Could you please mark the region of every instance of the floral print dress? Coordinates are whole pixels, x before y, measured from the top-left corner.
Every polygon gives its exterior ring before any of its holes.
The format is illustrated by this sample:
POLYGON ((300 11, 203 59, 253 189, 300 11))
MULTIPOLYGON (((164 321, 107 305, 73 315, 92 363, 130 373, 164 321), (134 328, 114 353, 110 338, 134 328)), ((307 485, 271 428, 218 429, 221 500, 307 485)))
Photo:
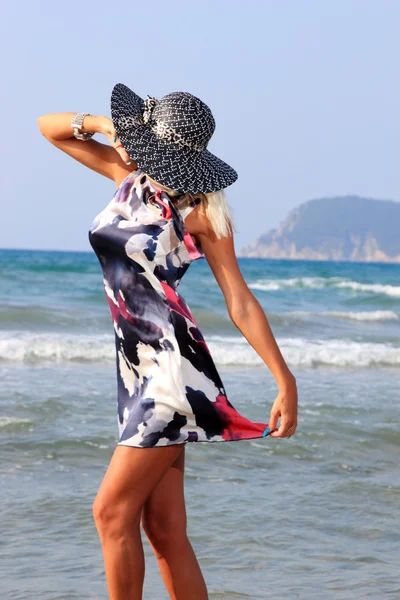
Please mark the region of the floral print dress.
POLYGON ((230 403, 208 347, 187 304, 176 288, 193 260, 204 258, 201 249, 195 245, 185 225, 185 218, 194 208, 183 195, 175 199, 153 186, 143 171, 137 169, 127 176, 116 191, 111 201, 95 218, 89 230, 89 239, 102 267, 105 293, 114 325, 116 352, 119 445, 142 447, 153 447, 190 442, 211 442, 240 440, 262 437, 268 433, 267 423, 255 423, 242 416, 230 403))

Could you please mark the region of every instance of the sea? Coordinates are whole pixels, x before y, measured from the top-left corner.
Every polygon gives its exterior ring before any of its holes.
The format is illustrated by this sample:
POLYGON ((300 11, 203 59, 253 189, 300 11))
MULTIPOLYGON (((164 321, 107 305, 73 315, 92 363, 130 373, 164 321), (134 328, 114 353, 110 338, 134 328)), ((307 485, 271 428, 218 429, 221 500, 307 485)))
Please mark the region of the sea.
MULTIPOLYGON (((238 259, 247 284, 262 306, 285 357, 297 379, 299 394, 299 423, 297 433, 289 439, 265 439, 223 443, 187 445, 185 490, 189 535, 200 562, 212 599, 396 600, 400 599, 400 381, 400 265, 249 259, 238 259)), ((117 441, 116 382, 113 327, 104 293, 100 266, 94 252, 0 250, 0 598, 12 600, 107 600, 102 552, 92 516, 92 504, 117 441)), ((190 306, 215 359, 230 401, 241 413, 255 421, 267 420, 277 391, 273 377, 263 362, 229 319, 223 297, 205 259, 193 262, 178 288, 190 306)), ((168 599, 147 540, 143 537, 146 559, 145 600, 168 599)))

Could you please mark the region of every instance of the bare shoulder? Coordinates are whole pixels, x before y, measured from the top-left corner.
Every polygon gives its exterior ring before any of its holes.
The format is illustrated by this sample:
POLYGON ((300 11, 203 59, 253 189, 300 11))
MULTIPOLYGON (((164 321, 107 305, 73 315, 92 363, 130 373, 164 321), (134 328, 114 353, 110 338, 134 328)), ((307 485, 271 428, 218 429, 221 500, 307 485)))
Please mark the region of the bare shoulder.
POLYGON ((196 237, 200 244, 204 254, 212 269, 219 269, 225 266, 232 269, 237 263, 236 253, 235 252, 233 230, 226 237, 218 238, 210 221, 205 211, 201 210, 199 205, 187 217, 185 223, 190 234, 196 237))
POLYGON ((199 203, 189 214, 185 219, 185 223, 186 227, 190 234, 197 236, 210 234, 211 236, 214 232, 212 226, 206 212, 201 209, 201 205, 199 203))

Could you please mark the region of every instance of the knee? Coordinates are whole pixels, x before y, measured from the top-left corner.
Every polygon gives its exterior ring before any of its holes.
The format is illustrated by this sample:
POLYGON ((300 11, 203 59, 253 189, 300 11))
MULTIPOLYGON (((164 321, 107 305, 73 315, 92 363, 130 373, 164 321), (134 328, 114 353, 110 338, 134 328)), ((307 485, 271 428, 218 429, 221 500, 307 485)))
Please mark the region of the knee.
POLYGON ((142 514, 142 525, 146 535, 154 548, 159 552, 163 554, 170 548, 175 548, 180 547, 187 541, 186 526, 186 515, 173 511, 160 511, 149 509, 145 507, 142 514))
POLYGON ((106 499, 102 496, 97 496, 93 503, 92 510, 93 516, 96 526, 100 533, 110 529, 111 527, 116 528, 118 525, 118 521, 121 521, 120 516, 116 506, 112 503, 106 501, 106 499))
POLYGON ((134 524, 135 520, 139 523, 139 519, 140 513, 135 515, 130 510, 129 512, 127 504, 107 496, 103 494, 96 497, 93 503, 92 508, 93 517, 97 528, 100 534, 115 535, 120 535, 134 524))

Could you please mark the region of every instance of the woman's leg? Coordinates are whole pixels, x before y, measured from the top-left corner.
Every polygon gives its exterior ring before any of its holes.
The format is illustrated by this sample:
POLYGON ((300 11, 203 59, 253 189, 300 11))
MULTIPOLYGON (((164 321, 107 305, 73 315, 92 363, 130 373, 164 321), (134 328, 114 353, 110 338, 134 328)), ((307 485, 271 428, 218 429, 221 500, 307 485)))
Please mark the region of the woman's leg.
POLYGON ((93 504, 93 514, 102 545, 108 590, 110 600, 141 600, 144 576, 144 561, 140 530, 140 518, 144 504, 152 491, 183 449, 182 445, 172 445, 167 447, 143 448, 117 446, 93 504))
POLYGON ((157 485, 152 491, 145 503, 142 515, 142 524, 157 559, 164 582, 172 600, 207 600, 208 598, 206 586, 197 560, 186 533, 186 515, 184 493, 184 448, 157 485))

